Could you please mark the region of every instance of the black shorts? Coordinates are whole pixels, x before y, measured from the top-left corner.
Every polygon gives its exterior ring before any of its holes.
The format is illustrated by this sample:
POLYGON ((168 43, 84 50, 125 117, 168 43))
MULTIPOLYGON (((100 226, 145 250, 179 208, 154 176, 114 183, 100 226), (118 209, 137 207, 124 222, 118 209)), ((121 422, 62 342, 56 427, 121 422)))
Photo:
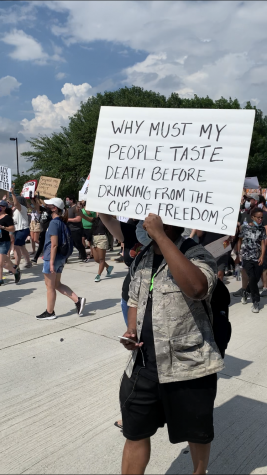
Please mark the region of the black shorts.
POLYGON ((84 236, 86 240, 90 242, 92 242, 92 229, 83 229, 83 238, 84 236))
POLYGON ((216 258, 217 268, 218 271, 225 271, 225 268, 228 267, 228 253, 221 255, 220 257, 216 258))
POLYGON ((162 384, 153 381, 143 377, 135 371, 130 379, 124 374, 121 385, 120 392, 120 401, 123 425, 123 434, 127 439, 135 441, 150 437, 154 435, 159 427, 163 427, 165 423, 167 424, 170 442, 174 444, 189 441, 187 442, 206 444, 211 442, 214 438, 213 417, 214 402, 217 390, 217 373, 197 379, 185 381, 162 384))

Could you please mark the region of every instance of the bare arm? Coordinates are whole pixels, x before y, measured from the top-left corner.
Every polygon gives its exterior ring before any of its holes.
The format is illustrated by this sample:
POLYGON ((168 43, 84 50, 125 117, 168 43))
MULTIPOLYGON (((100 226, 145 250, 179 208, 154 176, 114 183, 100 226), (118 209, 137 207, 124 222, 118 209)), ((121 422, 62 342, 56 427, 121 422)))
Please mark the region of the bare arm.
MULTIPOLYGON (((136 329, 137 317, 137 307, 130 307, 128 311, 128 326, 127 330, 124 334, 123 336, 137 341, 137 333, 136 329)), ((126 349, 131 351, 135 350, 143 345, 143 343, 139 343, 137 342, 136 344, 123 340, 119 341, 123 344, 126 349)))
POLYGON ((0 229, 3 229, 7 231, 8 232, 14 232, 15 230, 15 226, 13 225, 7 227, 3 226, 0 225, 0 229))
POLYGON ((10 192, 11 192, 13 200, 14 205, 17 210, 20 211, 21 211, 21 206, 19 202, 20 201, 18 201, 13 188, 11 188, 10 192))
POLYGON ((183 254, 168 237, 164 232, 162 220, 158 215, 150 214, 145 221, 144 226, 148 233, 157 243, 168 265, 169 269, 177 284, 181 288, 182 292, 192 299, 200 300, 205 297, 208 291, 208 283, 207 278, 203 272, 187 258, 183 254))
POLYGON ((80 210, 78 211, 76 207, 76 214, 75 218, 68 218, 68 223, 76 223, 81 222, 82 219, 79 213, 80 211, 80 210))
POLYGON ((110 215, 99 213, 99 216, 101 220, 108 230, 118 241, 123 243, 124 241, 124 237, 121 228, 120 222, 115 218, 110 215))
POLYGON ((261 264, 262 266, 263 262, 266 248, 265 241, 266 240, 262 240, 261 243, 261 255, 258 261, 260 266, 261 264))
MULTIPOLYGON (((95 218, 89 216, 85 216, 80 209, 79 213, 82 219, 86 220, 87 221, 92 223, 93 222, 95 218)), ((86 210, 87 215, 89 213, 91 212, 86 210)))

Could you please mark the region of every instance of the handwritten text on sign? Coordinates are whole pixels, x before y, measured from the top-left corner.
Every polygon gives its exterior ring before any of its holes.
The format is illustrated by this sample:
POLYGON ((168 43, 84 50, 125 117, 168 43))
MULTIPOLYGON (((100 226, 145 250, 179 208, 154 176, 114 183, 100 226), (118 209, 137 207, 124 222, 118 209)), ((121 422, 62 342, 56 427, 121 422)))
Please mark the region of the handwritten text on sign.
POLYGON ((9 191, 11 187, 11 169, 7 167, 3 166, 0 165, 0 189, 7 191, 9 191))
POLYGON ((151 212, 160 215, 165 223, 203 230, 234 234, 238 215, 241 192, 243 187, 255 114, 254 110, 163 109, 141 108, 101 107, 90 178, 87 202, 90 208, 100 212, 142 219, 151 212))

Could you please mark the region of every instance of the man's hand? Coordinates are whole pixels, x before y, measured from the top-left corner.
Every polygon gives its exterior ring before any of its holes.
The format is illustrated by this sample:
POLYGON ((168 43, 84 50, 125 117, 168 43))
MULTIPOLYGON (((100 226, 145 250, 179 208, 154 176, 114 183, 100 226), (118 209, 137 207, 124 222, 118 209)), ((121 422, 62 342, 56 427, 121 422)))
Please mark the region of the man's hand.
POLYGON ((264 256, 261 255, 259 259, 258 258, 258 263, 260 267, 262 265, 264 260, 264 256))
POLYGON ((137 340, 136 330, 128 329, 127 330, 124 334, 123 337, 132 339, 132 340, 136 341, 136 344, 121 339, 120 342, 127 350, 132 351, 136 350, 137 349, 143 345, 143 343, 138 343, 137 340))
POLYGON ((164 232, 163 223, 161 217, 155 214, 150 213, 144 222, 143 227, 151 238, 152 239, 156 241, 158 237, 165 234, 164 232))

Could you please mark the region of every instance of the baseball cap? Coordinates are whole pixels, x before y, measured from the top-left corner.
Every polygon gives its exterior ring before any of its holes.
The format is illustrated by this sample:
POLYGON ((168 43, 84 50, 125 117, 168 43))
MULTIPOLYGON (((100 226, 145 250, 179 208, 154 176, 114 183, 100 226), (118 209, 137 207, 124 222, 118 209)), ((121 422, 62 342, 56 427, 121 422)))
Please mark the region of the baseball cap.
POLYGON ((247 195, 247 198, 257 200, 255 201, 259 201, 259 195, 256 193, 252 193, 251 195, 247 195))
POLYGON ((64 209, 64 203, 62 199, 58 198, 54 197, 56 198, 52 198, 49 200, 44 200, 44 203, 48 205, 53 205, 62 210, 64 209))
POLYGON ((8 208, 9 208, 9 204, 4 200, 1 200, 0 202, 0 206, 2 206, 8 208))

